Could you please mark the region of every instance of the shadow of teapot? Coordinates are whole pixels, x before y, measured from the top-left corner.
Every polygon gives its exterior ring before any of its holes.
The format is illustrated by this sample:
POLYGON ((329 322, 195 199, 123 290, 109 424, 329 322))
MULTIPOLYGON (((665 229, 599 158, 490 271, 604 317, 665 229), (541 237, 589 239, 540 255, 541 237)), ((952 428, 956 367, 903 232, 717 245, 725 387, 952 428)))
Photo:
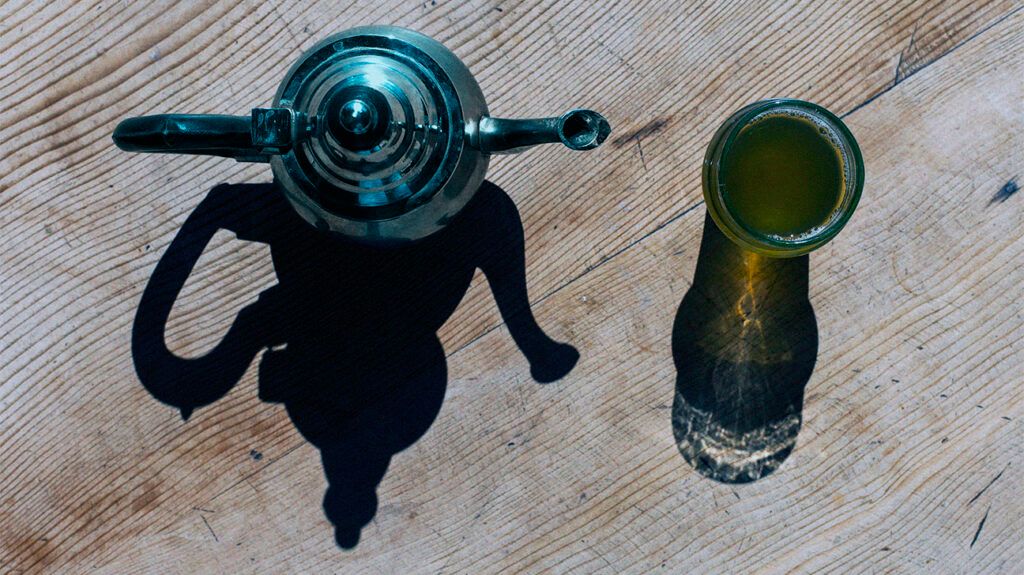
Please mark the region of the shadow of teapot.
POLYGON ((360 244, 317 231, 300 218, 273 184, 220 185, 213 189, 188 218, 159 261, 143 293, 133 324, 132 356, 140 381, 155 398, 179 409, 186 420, 195 408, 217 401, 237 383, 255 357, 259 354, 259 397, 264 401, 283 404, 298 431, 320 451, 328 486, 323 505, 340 547, 352 548, 377 509, 376 489, 394 455, 417 441, 435 420, 443 401, 447 382, 446 354, 436 333, 458 306, 478 268, 484 272, 509 333, 528 360, 534 380, 545 384, 569 374, 580 356, 572 346, 551 340, 536 323, 527 298, 523 228, 515 205, 503 190, 486 181, 460 216, 442 230, 419 242, 388 248, 360 244), (178 294, 210 239, 219 228, 232 231, 241 239, 269 244, 278 282, 240 311, 222 340, 203 357, 181 358, 168 349, 164 340, 166 322, 178 294))

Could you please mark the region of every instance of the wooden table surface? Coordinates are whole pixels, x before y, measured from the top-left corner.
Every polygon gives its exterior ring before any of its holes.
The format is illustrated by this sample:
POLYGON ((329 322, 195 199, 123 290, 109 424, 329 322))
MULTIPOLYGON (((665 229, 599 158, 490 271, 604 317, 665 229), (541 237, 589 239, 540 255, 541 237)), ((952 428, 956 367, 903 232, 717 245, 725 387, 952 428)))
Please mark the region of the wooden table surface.
MULTIPOLYGON (((1024 305, 1024 194, 1013 193, 1024 174, 1024 12, 1020 1, 731 3, 539 1, 321 2, 11 2, 0 4, 0 479, 0 573, 117 573, 276 572, 393 573, 576 572, 580 573, 799 572, 1024 573, 1024 305), (436 412, 407 407, 392 419, 426 418, 408 447, 381 462, 377 509, 353 549, 340 549, 323 504, 329 480, 343 497, 348 475, 372 474, 358 448, 331 459, 296 430, 298 408, 263 396, 259 354, 230 391, 183 419, 181 411, 153 398, 132 366, 133 320, 156 264, 186 220, 217 183, 268 182, 270 168, 215 158, 127 154, 113 148, 110 131, 124 117, 163 112, 242 114, 269 103, 278 83, 301 51, 329 33, 372 22, 414 27, 446 43, 476 74, 495 116, 549 116, 577 106, 600 110, 614 126, 610 140, 596 151, 579 154, 551 146, 493 160, 488 177, 514 201, 524 232, 530 307, 544 333, 579 350, 579 362, 559 381, 540 385, 497 309, 488 280, 477 270, 456 310, 437 320, 446 361, 435 362, 436 412), (677 372, 672 353, 673 321, 694 276, 704 221, 699 165, 714 130, 732 111, 751 101, 781 96, 812 100, 842 116, 863 149, 867 175, 860 207, 841 235, 809 257, 809 296, 817 328, 817 359, 802 396, 802 423, 794 450, 775 472, 749 483, 718 482, 696 471, 681 454, 672 431, 677 372)), ((268 246, 220 229, 204 252, 172 309, 164 339, 178 357, 196 358, 215 348, 243 309, 278 281, 268 246)), ((362 282, 379 269, 321 270, 362 282)), ((311 361, 345 373, 346 354, 311 361)), ((367 314, 388 307, 370 293, 367 314)))

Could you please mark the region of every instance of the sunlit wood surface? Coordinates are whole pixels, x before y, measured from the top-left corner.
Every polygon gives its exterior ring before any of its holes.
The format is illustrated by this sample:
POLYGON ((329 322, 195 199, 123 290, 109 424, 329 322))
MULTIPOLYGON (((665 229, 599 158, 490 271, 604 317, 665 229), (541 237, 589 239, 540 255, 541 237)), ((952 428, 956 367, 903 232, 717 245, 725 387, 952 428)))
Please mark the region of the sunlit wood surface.
MULTIPOLYGON (((584 573, 841 572, 1024 573, 1024 194, 1007 193, 1024 178, 1024 12, 1020 1, 731 3, 540 1, 418 2, 11 2, 0 4, 0 566, 0 573, 138 573, 257 572, 412 573, 565 572, 584 573), (579 105, 604 112, 615 130, 605 147, 582 155, 551 147, 493 160, 489 177, 515 200, 525 227, 527 273, 533 312, 551 337, 577 347, 582 358, 567 378, 539 386, 501 321, 484 277, 478 273, 458 309, 439 332, 449 362, 446 399, 435 422, 419 441, 395 457, 378 489, 380 508, 353 551, 338 549, 321 504, 326 485, 318 451, 298 434, 282 406, 259 401, 255 363, 227 396, 183 421, 179 412, 153 399, 135 377, 130 346, 132 319, 147 280, 171 238, 213 184, 267 181, 270 168, 215 158, 125 154, 112 147, 110 132, 122 117, 164 112, 241 114, 269 103, 282 76, 302 51, 329 33, 371 22, 413 27, 441 40, 467 63, 482 86, 493 114, 508 117, 551 115, 579 105), (867 173, 861 206, 842 235, 810 257, 810 293, 820 338, 796 449, 778 471, 754 483, 731 485, 709 480, 689 467, 675 445, 670 418, 676 377, 670 347, 674 313, 691 283, 704 220, 699 167, 708 141, 725 116, 746 103, 777 95, 812 100, 843 116, 863 148, 867 173)), ((198 356, 220 341, 239 309, 276 281, 267 248, 221 231, 201 259, 171 315, 167 343, 182 356, 198 356)))

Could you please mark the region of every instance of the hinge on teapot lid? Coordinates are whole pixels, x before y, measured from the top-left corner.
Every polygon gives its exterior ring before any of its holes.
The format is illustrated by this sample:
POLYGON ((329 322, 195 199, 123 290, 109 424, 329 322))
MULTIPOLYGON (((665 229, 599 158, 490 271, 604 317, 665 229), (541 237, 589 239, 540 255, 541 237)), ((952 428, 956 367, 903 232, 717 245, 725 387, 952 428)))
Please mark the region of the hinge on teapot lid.
POLYGON ((292 129, 294 111, 284 108, 254 108, 251 112, 251 136, 253 145, 267 153, 274 154, 281 153, 292 145, 293 139, 292 129))

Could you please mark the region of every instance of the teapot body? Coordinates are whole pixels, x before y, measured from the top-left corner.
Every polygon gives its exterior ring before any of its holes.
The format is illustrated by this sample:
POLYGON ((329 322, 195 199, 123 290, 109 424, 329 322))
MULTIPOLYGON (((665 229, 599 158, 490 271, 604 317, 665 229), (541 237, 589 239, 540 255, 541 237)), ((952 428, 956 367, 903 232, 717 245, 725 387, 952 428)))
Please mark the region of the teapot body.
MULTIPOLYGON (((348 159, 343 146, 330 146, 329 135, 319 138, 297 136, 288 152, 269 157, 275 178, 296 212, 318 229, 335 232, 352 239, 377 244, 401 243, 426 237, 446 226, 471 199, 485 177, 490 155, 469 144, 465 136, 488 111, 482 90, 464 63, 439 42, 415 31, 389 26, 358 27, 328 37, 311 48, 292 66, 278 89, 273 105, 274 109, 291 109, 302 115, 325 117, 332 92, 343 92, 349 86, 367 88, 383 96, 399 113, 391 112, 394 134, 377 149, 352 153, 348 159)), ((319 129, 329 134, 330 129, 320 125, 319 129)))

